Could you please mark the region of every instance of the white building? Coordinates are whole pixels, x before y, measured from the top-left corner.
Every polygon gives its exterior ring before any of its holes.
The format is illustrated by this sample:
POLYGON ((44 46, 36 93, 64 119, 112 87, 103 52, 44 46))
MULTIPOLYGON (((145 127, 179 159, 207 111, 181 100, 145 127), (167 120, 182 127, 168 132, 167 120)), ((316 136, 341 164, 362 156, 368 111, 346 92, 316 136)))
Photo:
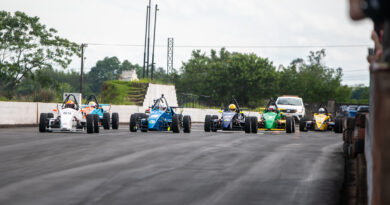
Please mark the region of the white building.
POLYGON ((140 80, 138 78, 135 70, 124 70, 126 71, 122 71, 122 73, 119 78, 119 80, 124 81, 136 81, 140 80))

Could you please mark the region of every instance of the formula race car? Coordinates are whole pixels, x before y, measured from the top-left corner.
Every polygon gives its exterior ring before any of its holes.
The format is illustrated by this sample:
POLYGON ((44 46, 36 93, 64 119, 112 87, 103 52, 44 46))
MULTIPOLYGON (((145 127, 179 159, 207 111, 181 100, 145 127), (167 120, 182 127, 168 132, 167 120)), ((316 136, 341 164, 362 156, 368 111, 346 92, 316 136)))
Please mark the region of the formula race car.
POLYGON ((107 130, 110 129, 110 124, 113 130, 114 129, 118 129, 119 121, 119 114, 115 112, 110 116, 111 105, 109 104, 99 104, 97 99, 95 95, 90 95, 87 99, 87 100, 86 104, 82 105, 82 112, 84 113, 85 117, 89 114, 93 115, 97 115, 99 119, 99 126, 103 126, 103 128, 107 130))
MULTIPOLYGON (((80 105, 76 98, 74 94, 68 94, 61 106, 53 110, 57 112, 59 116, 55 117, 53 113, 40 113, 39 130, 41 132, 50 132, 58 130, 59 131, 66 131, 70 132, 79 131, 84 131, 85 127, 87 129, 87 133, 99 133, 99 120, 98 115, 89 114, 85 116, 81 110, 80 105)), ((81 93, 79 99, 81 101, 81 93)))
POLYGON ((266 108, 262 108, 260 114, 262 114, 262 116, 259 122, 259 130, 274 131, 286 131, 286 133, 294 133, 295 131, 295 121, 293 117, 291 116, 286 116, 286 114, 282 112, 285 109, 279 109, 275 101, 271 100, 267 105, 266 108))
POLYGON ((164 95, 160 96, 149 109, 150 115, 143 113, 135 113, 130 116, 130 132, 136 132, 140 128, 141 132, 154 131, 172 131, 175 133, 180 133, 181 128, 183 128, 184 133, 190 133, 191 129, 191 117, 186 114, 183 118, 182 114, 178 114, 173 110, 177 107, 170 107, 164 95))
POLYGON ((217 130, 243 131, 246 133, 257 133, 258 128, 257 123, 257 117, 246 116, 239 107, 237 100, 232 96, 232 101, 230 105, 222 111, 220 111, 222 114, 220 119, 217 115, 206 115, 205 118, 204 128, 205 132, 217 132, 217 130))
POLYGON ((337 118, 337 126, 335 126, 336 124, 331 113, 329 113, 326 107, 322 104, 318 107, 318 112, 317 112, 313 114, 313 118, 310 122, 310 120, 301 120, 300 123, 299 127, 300 131, 306 131, 310 130, 317 131, 322 131, 333 130, 338 133, 338 132, 342 131, 342 127, 340 128, 342 125, 341 119, 337 118))

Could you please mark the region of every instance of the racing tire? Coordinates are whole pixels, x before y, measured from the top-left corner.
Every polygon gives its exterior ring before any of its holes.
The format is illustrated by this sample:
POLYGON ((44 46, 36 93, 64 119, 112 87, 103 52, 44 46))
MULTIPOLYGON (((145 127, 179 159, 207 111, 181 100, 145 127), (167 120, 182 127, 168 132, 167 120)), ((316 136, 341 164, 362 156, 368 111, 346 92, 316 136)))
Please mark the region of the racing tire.
POLYGON ((118 129, 119 125, 119 114, 115 112, 116 113, 112 113, 112 129, 118 129))
POLYGON ((212 115, 211 118, 211 120, 218 119, 218 115, 212 115))
POLYGON ((100 121, 100 118, 98 114, 94 114, 93 117, 93 129, 94 127, 93 132, 95 133, 99 133, 100 129, 100 123, 99 125, 100 121))
POLYGON ((251 132, 254 133, 258 133, 258 121, 257 117, 253 116, 255 117, 251 117, 251 132))
POLYGON ((187 115, 186 114, 183 118, 183 129, 184 133, 190 133, 191 131, 191 117, 187 115))
POLYGON ((211 115, 206 115, 205 118, 204 127, 204 131, 206 132, 210 132, 211 128, 211 122, 212 124, 211 119, 211 115))
POLYGON ((287 117, 286 120, 286 133, 292 133, 293 127, 292 129, 293 125, 293 121, 292 123, 293 119, 291 117, 287 117))
POLYGON ((45 132, 47 131, 46 127, 47 129, 47 113, 41 113, 40 115, 39 128, 39 132, 45 132))
POLYGON ((294 118, 293 117, 292 126, 292 133, 295 133, 295 128, 296 124, 294 123, 296 122, 294 118))
POLYGON ((47 118, 48 118, 51 119, 49 118, 54 118, 54 114, 52 113, 47 113, 47 118))
POLYGON ((343 131, 343 122, 342 118, 336 118, 335 123, 334 132, 337 133, 342 133, 343 131))
POLYGON ((172 125, 171 125, 173 133, 180 133, 180 125, 179 116, 177 115, 173 115, 172 120, 172 125))
POLYGON ((301 119, 299 123, 299 130, 302 132, 306 132, 307 131, 306 122, 305 120, 301 119))
POLYGON ((94 119, 93 115, 89 114, 86 116, 86 121, 87 133, 93 133, 94 131, 93 125, 94 123, 94 119))
POLYGON ((103 120, 102 125, 103 123, 103 127, 105 130, 109 130, 110 128, 110 114, 108 113, 103 113, 103 120))
POLYGON ((138 115, 136 112, 134 115, 133 113, 130 117, 130 121, 129 128, 130 132, 137 132, 137 125, 138 119, 138 115))
POLYGON ((245 122, 244 129, 245 133, 251 133, 251 117, 247 117, 245 118, 245 122))

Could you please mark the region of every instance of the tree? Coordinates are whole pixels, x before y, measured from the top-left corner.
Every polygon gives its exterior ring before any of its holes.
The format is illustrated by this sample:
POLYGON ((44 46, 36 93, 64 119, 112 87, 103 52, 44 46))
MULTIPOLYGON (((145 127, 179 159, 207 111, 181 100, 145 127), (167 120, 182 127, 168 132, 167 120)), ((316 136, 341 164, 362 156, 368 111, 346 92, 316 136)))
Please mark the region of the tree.
POLYGON ((15 88, 23 78, 34 76, 34 70, 45 69, 52 69, 58 66, 65 69, 71 62, 71 57, 74 55, 79 55, 80 49, 79 45, 56 35, 57 31, 52 28, 47 29, 45 25, 41 24, 38 17, 28 17, 25 13, 17 11, 12 15, 11 13, 4 11, 0 11, 0 83, 2 90, 8 90, 7 95, 10 99, 15 88))

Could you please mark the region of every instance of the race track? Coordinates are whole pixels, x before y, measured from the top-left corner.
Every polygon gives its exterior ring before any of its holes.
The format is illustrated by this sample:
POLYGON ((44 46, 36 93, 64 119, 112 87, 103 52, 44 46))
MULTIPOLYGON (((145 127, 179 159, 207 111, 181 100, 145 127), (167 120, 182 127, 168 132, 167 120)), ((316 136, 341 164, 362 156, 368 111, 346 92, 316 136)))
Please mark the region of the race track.
POLYGON ((61 204, 130 204, 139 205, 158 204, 175 205, 204 204, 238 205, 247 204, 283 205, 290 204, 338 204, 342 185, 344 160, 341 152, 342 142, 341 135, 337 135, 332 132, 314 132, 287 134, 283 132, 260 132, 256 134, 246 134, 242 132, 227 132, 205 133, 198 124, 191 134, 175 134, 168 132, 130 133, 124 125, 118 130, 101 130, 100 134, 68 133, 39 133, 37 128, 0 128, 0 204, 26 204, 30 205, 61 204))

